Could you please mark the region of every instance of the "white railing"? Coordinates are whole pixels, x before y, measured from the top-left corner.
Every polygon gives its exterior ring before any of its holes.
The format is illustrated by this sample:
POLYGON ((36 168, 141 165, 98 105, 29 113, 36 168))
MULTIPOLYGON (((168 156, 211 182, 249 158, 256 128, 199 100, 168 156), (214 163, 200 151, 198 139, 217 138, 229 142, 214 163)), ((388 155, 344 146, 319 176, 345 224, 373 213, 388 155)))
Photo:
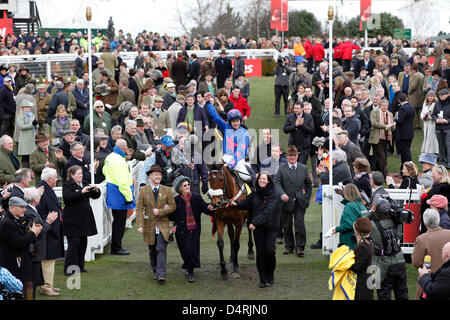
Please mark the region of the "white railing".
MULTIPOLYGON (((96 223, 97 231, 96 235, 88 237, 88 242, 85 257, 85 261, 91 261, 95 260, 95 254, 104 254, 104 248, 108 245, 111 240, 112 230, 112 223, 113 219, 111 209, 108 209, 106 205, 106 183, 104 182, 100 184, 101 197, 95 200, 91 199, 90 202, 96 223)), ((145 162, 133 160, 129 162, 130 168, 131 170, 135 188, 135 197, 137 202, 139 190, 139 173, 145 162)), ((127 218, 126 228, 132 228, 132 222, 135 218, 135 210, 132 215, 127 218)), ((54 190, 58 198, 62 199, 62 187, 56 187, 54 190)), ((67 249, 67 244, 65 240, 65 249, 67 249)))
MULTIPOLYGON (((327 237, 325 236, 329 229, 339 225, 344 206, 341 202, 344 198, 342 196, 337 194, 334 190, 340 187, 333 184, 333 202, 331 199, 331 195, 329 185, 323 185, 322 214, 322 254, 330 254, 338 248, 339 240, 338 234, 327 237), (331 205, 333 205, 333 211, 331 214, 331 205)), ((411 200, 410 198, 410 189, 385 189, 393 200, 402 201, 402 204, 409 200, 413 203, 418 203, 420 202, 422 190, 420 189, 413 189, 411 195, 411 200)), ((404 254, 412 254, 414 243, 405 243, 402 234, 401 243, 401 249, 404 254)))

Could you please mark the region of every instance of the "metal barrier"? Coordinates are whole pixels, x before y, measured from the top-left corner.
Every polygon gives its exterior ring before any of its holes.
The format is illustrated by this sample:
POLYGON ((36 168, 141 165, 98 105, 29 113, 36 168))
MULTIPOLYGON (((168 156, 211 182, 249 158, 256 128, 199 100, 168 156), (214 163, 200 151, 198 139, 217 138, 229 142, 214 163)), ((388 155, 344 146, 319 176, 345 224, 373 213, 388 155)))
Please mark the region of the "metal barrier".
MULTIPOLYGON (((97 231, 96 235, 88 237, 88 242, 85 257, 85 261, 91 261, 95 260, 95 254, 104 254, 104 248, 108 245, 111 240, 112 232, 112 224, 113 218, 111 209, 107 208, 106 203, 106 182, 102 182, 99 186, 101 193, 100 198, 94 200, 90 198, 90 202, 96 223, 97 231)), ((145 162, 133 160, 129 162, 135 188, 135 197, 137 201, 139 191, 139 173, 145 162)), ((127 219, 126 224, 126 228, 132 228, 132 222, 135 218, 135 209, 133 212, 127 219)), ((62 187, 55 187, 54 190, 58 198, 62 201, 62 187)), ((67 248, 67 243, 65 239, 65 251, 67 248)))
MULTIPOLYGON (((333 185, 332 191, 333 193, 333 201, 332 203, 329 185, 323 185, 322 216, 322 254, 330 254, 338 248, 339 240, 339 235, 333 235, 330 237, 324 237, 330 228, 340 225, 340 219, 344 209, 344 205, 340 202, 344 199, 342 196, 335 193, 334 190, 340 187, 333 185), (330 208, 333 204, 333 211, 330 215, 330 208)), ((410 193, 411 189, 386 189, 392 199, 399 201, 403 206, 410 198, 410 193)), ((408 243, 404 241, 404 229, 403 227, 402 235, 400 239, 402 252, 405 254, 413 254, 414 243, 408 243)), ((422 191, 420 187, 419 189, 412 189, 411 198, 411 203, 420 203, 422 191)))
MULTIPOLYGON (((38 83, 42 81, 51 81, 53 73, 67 77, 72 77, 74 74, 75 60, 79 55, 75 53, 68 53, 66 54, 23 55, 5 56, 0 56, 0 65, 12 63, 28 68, 32 76, 38 83)), ((282 53, 275 49, 247 49, 243 50, 226 50, 228 58, 234 57, 234 52, 239 51, 242 57, 246 59, 271 58, 276 59, 280 56, 284 56, 288 55, 293 56, 293 49, 285 49, 282 53)), ((139 53, 135 51, 128 52, 120 52, 119 55, 127 64, 129 68, 133 67, 135 59, 139 53)), ((196 53, 199 58, 204 58, 210 56, 210 50, 197 50, 195 51, 186 51, 190 57, 191 53, 196 53)), ((175 53, 180 51, 151 51, 155 55, 159 54, 162 59, 166 59, 169 53, 175 53)), ((415 48, 402 48, 410 57, 417 49, 415 48)), ((220 55, 221 50, 213 50, 215 58, 220 55)), ((382 47, 366 48, 368 49, 380 50, 383 51, 382 47)), ((327 48, 325 51, 325 58, 329 57, 327 48)), ((103 53, 94 54, 98 57, 103 53)), ((434 48, 429 48, 431 54, 434 48)), ((148 51, 143 54, 147 55, 148 51)), ((362 47, 362 50, 367 49, 362 47)))

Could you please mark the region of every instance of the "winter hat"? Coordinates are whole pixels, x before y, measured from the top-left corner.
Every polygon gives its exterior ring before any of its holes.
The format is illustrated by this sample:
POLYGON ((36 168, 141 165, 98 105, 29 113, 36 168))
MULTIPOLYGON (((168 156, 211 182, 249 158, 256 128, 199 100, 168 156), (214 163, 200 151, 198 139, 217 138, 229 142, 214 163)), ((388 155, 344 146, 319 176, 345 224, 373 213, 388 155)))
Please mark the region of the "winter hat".
POLYGON ((174 189, 176 192, 180 194, 181 193, 180 190, 179 190, 183 183, 183 182, 188 181, 190 185, 191 181, 190 178, 189 178, 185 176, 181 175, 176 178, 175 179, 173 183, 174 189))
POLYGON ((446 208, 448 207, 448 200, 445 196, 436 194, 437 195, 433 195, 431 199, 427 200, 427 204, 431 206, 431 205, 439 209, 446 208))

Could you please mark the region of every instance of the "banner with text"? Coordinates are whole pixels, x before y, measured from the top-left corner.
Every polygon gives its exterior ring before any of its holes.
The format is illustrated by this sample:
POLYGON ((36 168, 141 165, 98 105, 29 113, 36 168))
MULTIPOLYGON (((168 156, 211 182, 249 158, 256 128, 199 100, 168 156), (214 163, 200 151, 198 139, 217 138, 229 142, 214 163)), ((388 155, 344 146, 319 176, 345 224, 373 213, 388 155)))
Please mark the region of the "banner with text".
POLYGON ((289 22, 288 17, 288 0, 271 0, 271 23, 270 27, 271 29, 275 29, 279 31, 288 31, 288 26, 289 22))
MULTIPOLYGON (((245 65, 245 76, 248 77, 261 77, 262 75, 262 60, 260 59, 244 59, 245 65)), ((234 58, 232 61, 233 67, 234 65, 234 58)))

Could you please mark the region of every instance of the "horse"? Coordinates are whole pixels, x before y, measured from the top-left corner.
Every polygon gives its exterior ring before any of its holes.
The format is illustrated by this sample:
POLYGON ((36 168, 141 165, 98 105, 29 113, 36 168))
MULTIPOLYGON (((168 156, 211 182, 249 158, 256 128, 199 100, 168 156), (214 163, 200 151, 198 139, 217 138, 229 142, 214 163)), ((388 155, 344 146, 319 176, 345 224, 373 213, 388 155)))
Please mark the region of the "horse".
MULTIPOLYGON (((211 189, 209 193, 212 199, 212 204, 218 208, 215 212, 216 224, 216 230, 218 234, 217 245, 219 250, 220 258, 221 275, 224 281, 228 278, 228 274, 223 252, 224 246, 224 239, 223 237, 225 225, 226 225, 230 241, 231 250, 230 259, 230 263, 233 263, 233 278, 239 278, 238 267, 239 269, 238 258, 238 253, 240 248, 240 244, 239 240, 244 222, 247 218, 247 229, 250 224, 251 219, 248 215, 246 210, 239 210, 230 206, 231 201, 238 201, 244 199, 247 195, 245 191, 245 184, 240 188, 226 165, 212 167, 208 178, 211 189)), ((248 229, 249 234, 247 258, 250 260, 254 259, 252 231, 248 229)))

